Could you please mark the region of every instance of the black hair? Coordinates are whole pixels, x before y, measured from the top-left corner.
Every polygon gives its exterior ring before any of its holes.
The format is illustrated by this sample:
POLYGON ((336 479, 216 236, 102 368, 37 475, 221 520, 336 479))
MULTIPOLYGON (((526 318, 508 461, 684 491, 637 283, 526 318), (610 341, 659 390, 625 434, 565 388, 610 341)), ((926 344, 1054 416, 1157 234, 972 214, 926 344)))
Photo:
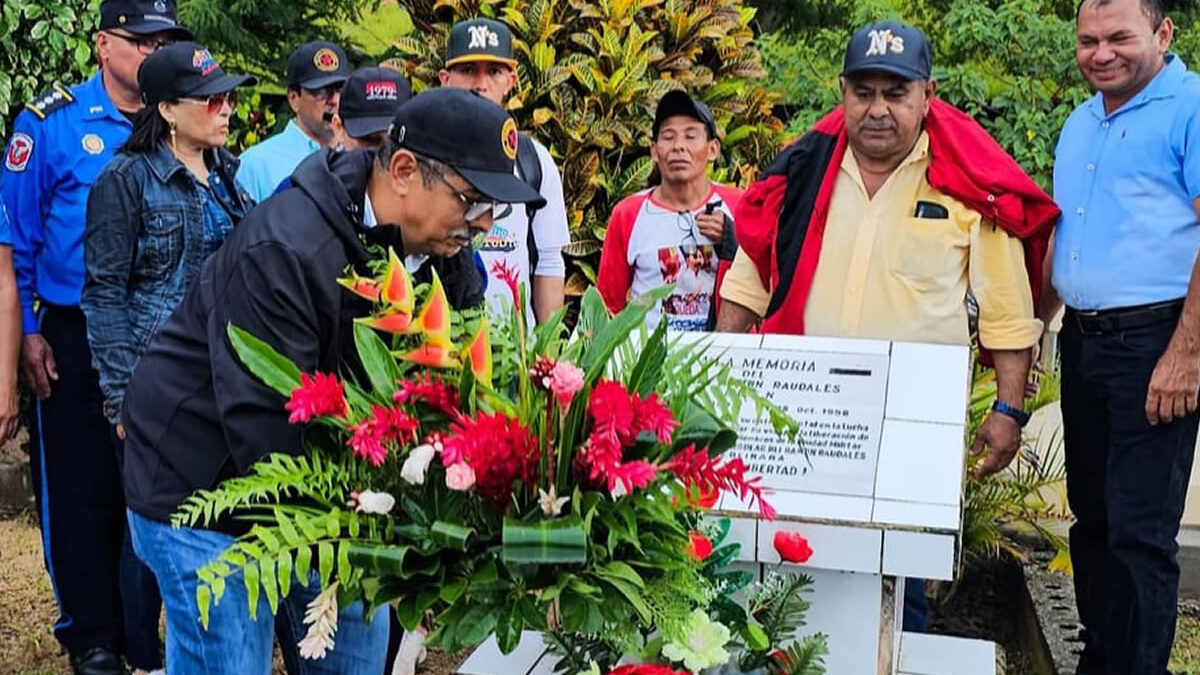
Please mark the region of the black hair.
POLYGON ((134 116, 132 133, 125 143, 121 147, 119 152, 130 154, 146 154, 154 151, 157 146, 169 133, 170 127, 159 111, 157 104, 147 105, 134 116))
MULTIPOLYGON (((1153 26, 1156 30, 1160 26, 1166 17, 1162 1, 1160 0, 1140 0, 1143 11, 1151 20, 1153 26)), ((1094 4, 1097 6, 1105 6, 1111 3, 1113 0, 1080 0, 1077 6, 1076 15, 1077 21, 1082 7, 1086 4, 1094 4)))

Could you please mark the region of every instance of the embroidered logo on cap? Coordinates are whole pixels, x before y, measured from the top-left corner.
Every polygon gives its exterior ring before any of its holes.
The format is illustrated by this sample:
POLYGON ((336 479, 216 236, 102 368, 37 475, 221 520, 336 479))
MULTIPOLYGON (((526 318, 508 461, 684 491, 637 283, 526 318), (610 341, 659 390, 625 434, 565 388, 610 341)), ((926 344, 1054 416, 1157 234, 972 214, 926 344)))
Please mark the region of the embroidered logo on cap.
POLYGON ((8 170, 15 172, 19 172, 24 171, 31 157, 34 143, 31 137, 24 133, 17 133, 13 135, 5 160, 5 165, 8 170))
POLYGON ((370 81, 365 84, 365 93, 367 101, 394 101, 398 99, 398 89, 395 82, 387 81, 370 81))
POLYGON ((98 135, 89 133, 83 136, 81 140, 84 150, 90 154, 97 155, 103 151, 105 146, 102 138, 98 135))
POLYGON ((206 76, 220 67, 207 49, 198 49, 194 51, 192 59, 192 65, 195 69, 199 70, 202 76, 206 76))
POLYGON ((340 62, 336 53, 332 50, 328 48, 321 48, 315 53, 313 58, 314 64, 318 69, 324 72, 330 72, 335 71, 339 68, 340 62))
POLYGON ((502 127, 501 134, 502 147, 505 154, 510 160, 515 160, 517 155, 518 141, 518 134, 515 122, 510 116, 505 121, 502 127))
POLYGON ((479 49, 499 46, 499 37, 497 33, 491 30, 485 25, 467 26, 470 34, 470 41, 467 49, 479 49))
POLYGON ((162 0, 156 0, 153 6, 155 11, 161 13, 167 12, 168 8, 167 3, 162 0))
POLYGON ((893 35, 891 30, 871 30, 869 33, 870 45, 864 56, 886 56, 889 51, 896 54, 901 54, 904 50, 904 41, 902 37, 893 35))

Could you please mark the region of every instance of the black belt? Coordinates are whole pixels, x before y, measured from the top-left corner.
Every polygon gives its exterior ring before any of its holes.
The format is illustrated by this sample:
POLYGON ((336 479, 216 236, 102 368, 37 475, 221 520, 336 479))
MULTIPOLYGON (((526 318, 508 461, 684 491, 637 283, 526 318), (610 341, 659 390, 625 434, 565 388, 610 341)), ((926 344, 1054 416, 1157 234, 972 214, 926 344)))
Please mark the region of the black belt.
POLYGON ((1133 307, 1117 308, 1105 310, 1077 310, 1067 307, 1064 321, 1074 323, 1083 334, 1103 334, 1139 328, 1169 321, 1177 321, 1182 312, 1184 299, 1175 300, 1133 307))

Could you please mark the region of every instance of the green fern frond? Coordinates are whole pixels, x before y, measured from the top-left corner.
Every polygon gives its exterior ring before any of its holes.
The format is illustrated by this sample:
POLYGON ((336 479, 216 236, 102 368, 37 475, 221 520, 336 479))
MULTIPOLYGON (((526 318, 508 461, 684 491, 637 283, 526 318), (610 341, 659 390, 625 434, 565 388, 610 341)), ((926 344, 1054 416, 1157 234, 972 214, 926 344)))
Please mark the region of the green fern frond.
POLYGON ((811 593, 813 582, 811 577, 801 574, 788 574, 784 575, 772 574, 763 583, 751 599, 749 606, 749 612, 761 626, 771 645, 780 644, 793 638, 798 630, 805 625, 805 615, 811 604, 804 596, 811 593))
POLYGON ((822 634, 814 634, 799 640, 781 651, 768 662, 768 672, 772 675, 826 675, 824 657, 828 655, 829 651, 826 637, 822 634))

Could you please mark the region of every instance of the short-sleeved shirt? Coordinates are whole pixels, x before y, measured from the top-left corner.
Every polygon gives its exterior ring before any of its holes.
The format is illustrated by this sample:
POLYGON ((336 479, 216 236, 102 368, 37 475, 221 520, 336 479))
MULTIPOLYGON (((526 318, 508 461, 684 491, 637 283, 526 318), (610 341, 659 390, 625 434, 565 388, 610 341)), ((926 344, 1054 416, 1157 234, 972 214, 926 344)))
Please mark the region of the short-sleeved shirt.
POLYGON ((8 218, 7 209, 1 201, 0 204, 0 245, 12 246, 12 238, 11 225, 8 218))
POLYGON ((1110 115, 1105 112, 1102 96, 1098 94, 1078 107, 1067 120, 1057 145, 1054 172, 1054 197, 1063 213, 1056 235, 1052 283, 1067 306, 1081 310, 1099 310, 1135 306, 1185 297, 1200 243, 1200 230, 1193 201, 1200 197, 1200 77, 1189 71, 1179 57, 1167 54, 1167 64, 1138 95, 1110 115))
MULTIPOLYGON (((989 349, 1023 349, 1032 346, 1041 334, 1041 322, 1036 320, 1021 242, 993 224, 983 222, 979 213, 931 187, 925 178, 930 160, 928 135, 923 133, 912 151, 874 195, 869 197, 852 151, 845 152, 832 195, 819 261, 805 309, 805 333, 810 335, 867 338, 965 345, 970 339, 966 299, 969 288, 978 302, 980 342, 989 349), (914 217, 918 201, 943 206, 946 218, 914 217)), ((771 300, 750 258, 740 249, 722 284, 721 297, 764 315, 771 300)))
POLYGON ((289 177, 303 159, 321 148, 319 144, 304 134, 295 121, 291 119, 283 131, 246 150, 239 158, 241 163, 236 177, 238 182, 248 191, 256 203, 260 203, 272 195, 284 180, 289 177))
POLYGON ((670 330, 701 331, 707 329, 715 291, 719 261, 715 244, 699 231, 695 218, 711 203, 730 217, 742 193, 740 189, 714 184, 705 199, 693 209, 682 212, 663 204, 654 198, 651 188, 622 199, 611 215, 601 256, 597 287, 610 311, 618 312, 629 300, 662 286, 674 283, 675 289, 647 317, 647 325, 653 329, 664 316, 670 330))

